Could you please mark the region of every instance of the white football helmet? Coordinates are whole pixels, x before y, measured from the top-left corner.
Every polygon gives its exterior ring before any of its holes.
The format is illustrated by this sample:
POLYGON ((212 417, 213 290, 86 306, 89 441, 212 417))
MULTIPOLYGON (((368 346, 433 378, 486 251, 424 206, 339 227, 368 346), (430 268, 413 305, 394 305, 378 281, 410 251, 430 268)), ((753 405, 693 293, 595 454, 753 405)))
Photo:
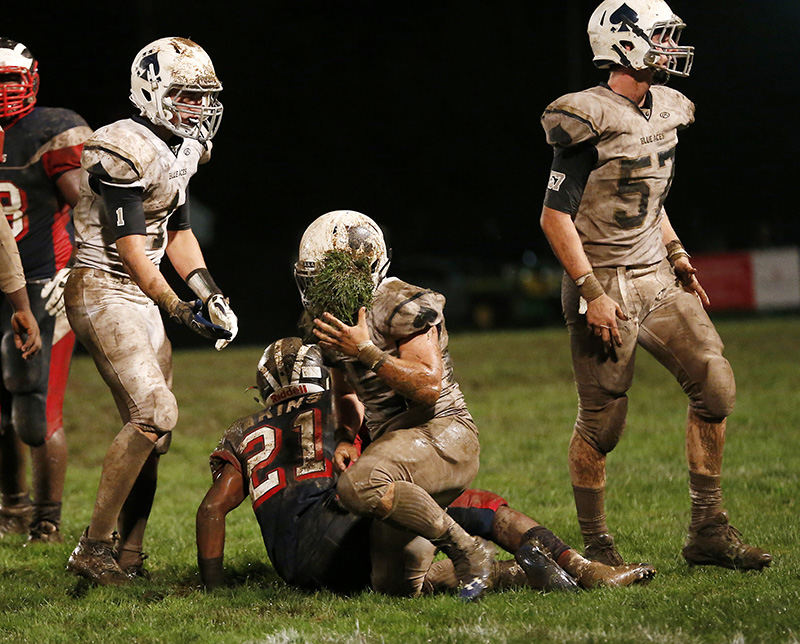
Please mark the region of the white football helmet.
POLYGON ((595 10, 589 20, 587 31, 594 56, 593 61, 596 67, 603 69, 618 65, 638 70, 652 68, 680 77, 688 77, 693 63, 694 47, 678 45, 681 34, 686 25, 663 0, 604 0, 595 10))
POLYGON ((203 142, 211 140, 219 128, 224 107, 217 97, 223 86, 217 77, 210 57, 200 46, 186 38, 170 37, 157 40, 144 47, 135 57, 131 67, 131 90, 130 99, 145 118, 181 137, 194 139, 203 142))
POLYGON ((329 371, 324 365, 321 351, 318 345, 303 344, 299 337, 290 337, 275 341, 266 348, 258 364, 256 377, 260 396, 263 403, 267 408, 286 400, 311 393, 322 392, 329 389, 329 371))
POLYGON ((304 306, 309 306, 305 293, 309 283, 315 276, 319 264, 327 251, 338 250, 366 256, 369 260, 372 279, 375 289, 386 276, 390 262, 390 253, 387 249, 382 231, 375 221, 361 213, 349 210, 340 210, 327 213, 319 217, 307 227, 301 239, 297 261, 294 268, 295 278, 304 306))
POLYGON ((38 64, 31 53, 24 44, 5 38, 0 37, 0 119, 9 119, 24 116, 34 109, 39 85, 38 64))

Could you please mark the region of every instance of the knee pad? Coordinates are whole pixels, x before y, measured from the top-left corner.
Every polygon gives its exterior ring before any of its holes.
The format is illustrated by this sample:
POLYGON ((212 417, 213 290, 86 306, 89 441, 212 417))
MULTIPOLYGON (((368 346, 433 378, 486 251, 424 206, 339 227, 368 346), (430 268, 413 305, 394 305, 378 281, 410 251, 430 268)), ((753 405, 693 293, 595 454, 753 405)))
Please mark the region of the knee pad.
POLYGON ((16 432, 24 443, 32 447, 37 447, 43 445, 47 436, 46 399, 46 393, 35 392, 33 393, 15 394, 12 400, 11 419, 16 432))
POLYGON ((728 361, 722 355, 713 355, 706 362, 705 380, 700 389, 700 398, 692 401, 692 409, 701 417, 707 419, 721 419, 727 417, 733 410, 735 403, 736 392, 733 372, 728 361))
POLYGON ((613 450, 619 441, 624 429, 626 419, 628 400, 625 394, 596 407, 590 407, 581 405, 575 427, 578 434, 590 445, 600 453, 606 454, 613 450))
POLYGON ((178 417, 178 408, 176 400, 171 391, 164 385, 153 389, 150 393, 148 404, 138 409, 136 414, 131 416, 131 422, 137 425, 145 427, 159 435, 165 434, 171 431, 177 423, 178 417))
POLYGON ((362 516, 375 516, 382 517, 386 515, 391 508, 391 504, 387 511, 381 511, 381 502, 389 491, 393 492, 393 486, 390 491, 390 480, 381 485, 372 485, 362 480, 355 480, 352 466, 339 477, 337 485, 337 492, 342 505, 349 511, 362 516))

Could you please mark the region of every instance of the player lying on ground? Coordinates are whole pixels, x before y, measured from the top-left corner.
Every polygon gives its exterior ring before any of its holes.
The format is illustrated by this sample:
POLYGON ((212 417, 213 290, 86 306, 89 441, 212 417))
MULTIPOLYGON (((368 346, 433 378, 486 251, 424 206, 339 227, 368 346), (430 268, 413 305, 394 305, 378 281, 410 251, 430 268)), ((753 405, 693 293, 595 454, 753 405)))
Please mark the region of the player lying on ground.
MULTIPOLYGON (((284 338, 267 347, 258 365, 257 384, 265 409, 236 421, 225 433, 211 457, 213 482, 198 510, 196 526, 199 568, 203 584, 211 589, 224 583, 223 560, 226 515, 250 496, 269 557, 278 575, 287 583, 308 589, 326 588, 346 593, 369 587, 374 569, 402 568, 410 563, 399 558, 389 560, 380 540, 383 531, 374 531, 374 520, 347 512, 338 504, 333 458, 335 445, 330 380, 318 346, 302 344, 300 338, 284 338)), ((490 492, 469 489, 451 504, 446 512, 471 534, 490 539, 515 555, 515 560, 492 562, 490 584, 494 588, 529 586, 545 590, 622 586, 649 580, 656 572, 646 564, 612 567, 585 559, 546 528, 508 506, 504 499, 490 492)), ((459 585, 451 559, 429 562, 420 593, 454 589, 459 585)))

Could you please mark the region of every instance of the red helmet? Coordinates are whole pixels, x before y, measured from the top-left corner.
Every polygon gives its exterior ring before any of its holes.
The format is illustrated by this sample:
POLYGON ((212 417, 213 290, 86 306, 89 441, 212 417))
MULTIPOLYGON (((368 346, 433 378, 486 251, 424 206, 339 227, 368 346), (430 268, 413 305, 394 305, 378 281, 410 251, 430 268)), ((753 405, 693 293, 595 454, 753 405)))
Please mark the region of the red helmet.
POLYGON ((5 38, 0 37, 0 119, 18 118, 30 112, 34 108, 39 85, 38 64, 31 53, 24 44, 5 38))

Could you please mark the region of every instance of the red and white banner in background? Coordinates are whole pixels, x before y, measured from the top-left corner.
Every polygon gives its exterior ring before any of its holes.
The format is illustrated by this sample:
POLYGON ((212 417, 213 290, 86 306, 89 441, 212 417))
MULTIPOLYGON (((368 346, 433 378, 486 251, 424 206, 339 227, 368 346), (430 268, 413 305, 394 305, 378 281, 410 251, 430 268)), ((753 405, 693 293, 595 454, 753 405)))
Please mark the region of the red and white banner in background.
POLYGON ((711 299, 711 310, 783 310, 800 308, 800 250, 796 247, 724 253, 693 255, 691 260, 698 272, 698 278, 711 299))

